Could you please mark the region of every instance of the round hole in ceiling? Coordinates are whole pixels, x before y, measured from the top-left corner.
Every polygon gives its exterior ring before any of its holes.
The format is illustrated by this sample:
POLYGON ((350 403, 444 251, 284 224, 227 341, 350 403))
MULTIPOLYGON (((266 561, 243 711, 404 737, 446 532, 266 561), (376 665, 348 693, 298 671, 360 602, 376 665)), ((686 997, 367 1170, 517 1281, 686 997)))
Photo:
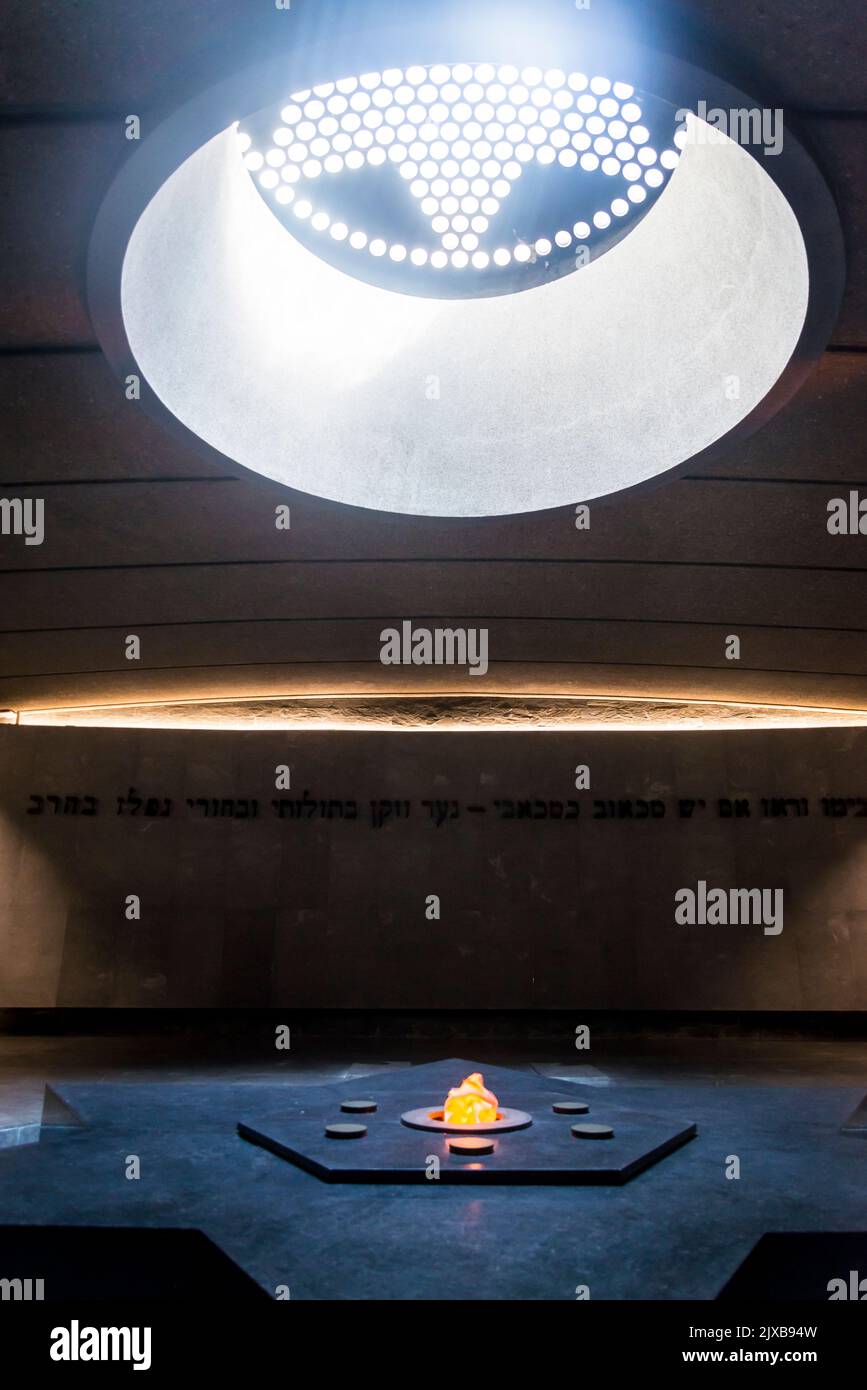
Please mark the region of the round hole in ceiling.
POLYGON ((678 162, 688 135, 669 104, 637 92, 632 85, 597 74, 506 64, 464 62, 366 72, 291 92, 285 102, 264 108, 238 123, 238 149, 257 189, 293 238, 344 272, 396 292, 432 297, 478 297, 528 289, 576 271, 626 234, 656 202, 678 162))
POLYGON ((99 338, 120 375, 139 374, 143 403, 184 437, 260 475, 322 498, 390 512, 459 517, 529 512, 602 497, 672 474, 762 424, 791 395, 824 347, 837 314, 843 267, 839 226, 828 186, 787 123, 780 147, 741 142, 697 113, 763 110, 749 95, 692 63, 591 31, 571 18, 523 31, 480 12, 438 11, 435 24, 421 13, 397 28, 356 19, 348 6, 346 23, 333 37, 296 45, 199 92, 144 139, 110 188, 93 233, 89 269, 90 307, 99 338))

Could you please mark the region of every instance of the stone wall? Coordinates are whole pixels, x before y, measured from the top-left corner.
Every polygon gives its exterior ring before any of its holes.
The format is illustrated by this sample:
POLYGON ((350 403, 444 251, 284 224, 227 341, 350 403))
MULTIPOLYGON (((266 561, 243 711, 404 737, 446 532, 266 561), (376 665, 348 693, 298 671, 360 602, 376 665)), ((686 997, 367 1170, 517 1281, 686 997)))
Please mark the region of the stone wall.
POLYGON ((305 1008, 853 1010, 867 1007, 867 754, 867 732, 855 730, 541 733, 321 732, 290 733, 0 727, 0 1006, 288 1006, 305 1008), (702 881, 711 888, 782 889, 782 931, 759 924, 677 924, 675 894, 702 881), (276 766, 291 767, 289 790, 275 789, 276 766), (578 765, 589 767, 590 788, 575 789, 578 765))

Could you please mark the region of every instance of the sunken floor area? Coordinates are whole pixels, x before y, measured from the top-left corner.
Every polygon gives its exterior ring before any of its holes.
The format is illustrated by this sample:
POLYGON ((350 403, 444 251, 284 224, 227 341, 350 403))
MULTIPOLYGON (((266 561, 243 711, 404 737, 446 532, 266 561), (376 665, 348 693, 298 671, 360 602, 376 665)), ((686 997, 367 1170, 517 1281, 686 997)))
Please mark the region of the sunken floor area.
POLYGON ((176 1018, 80 1016, 61 1016, 7 1016, 0 1038, 0 1177, 3 1225, 196 1229, 269 1296, 297 1299, 495 1299, 574 1300, 580 1285, 595 1299, 715 1299, 764 1234, 856 1232, 863 1224, 867 1120, 857 1112, 867 1090, 867 1040, 862 1019, 756 1019, 748 1027, 733 1021, 600 1020, 590 1052, 576 1052, 563 1019, 514 1022, 499 1016, 244 1018, 229 1015, 176 1018), (694 1137, 620 1186, 454 1185, 438 1182, 330 1182, 239 1136, 238 1122, 268 1113, 315 1113, 324 1096, 413 1092, 413 1069, 450 1057, 471 1058, 493 1069, 503 1105, 540 1087, 589 1104, 589 1119, 631 1111, 698 1126, 694 1137), (275 1028, 291 1024, 290 1051, 274 1050, 275 1028), (131 1157, 139 1157, 138 1177, 129 1177, 131 1157), (741 1176, 730 1177, 735 1156, 741 1176))

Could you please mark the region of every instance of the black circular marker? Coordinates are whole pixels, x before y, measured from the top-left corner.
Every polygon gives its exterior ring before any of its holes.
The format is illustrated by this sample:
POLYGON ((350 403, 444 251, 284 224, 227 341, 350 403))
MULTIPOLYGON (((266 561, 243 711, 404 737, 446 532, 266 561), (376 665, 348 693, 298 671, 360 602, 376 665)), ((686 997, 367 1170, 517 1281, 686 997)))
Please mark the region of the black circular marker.
POLYGON ((614 1131, 612 1127, 600 1124, 575 1124, 571 1126, 571 1132, 574 1137, 585 1139, 609 1139, 614 1137, 614 1131))
POLYGON ((359 1123, 333 1123, 326 1126, 325 1133, 327 1137, 337 1139, 352 1139, 364 1137, 367 1133, 367 1126, 359 1123))
POLYGON ((495 1138, 468 1136, 455 1136, 451 1135, 447 1137, 446 1142, 449 1152, 457 1155, 470 1156, 478 1156, 495 1152, 495 1138))
POLYGON ((555 1113, 562 1114, 585 1114, 589 1112, 589 1105, 581 1101, 564 1101, 552 1104, 552 1109, 555 1113))
POLYGON ((367 1099, 354 1099, 342 1102, 340 1106, 341 1111, 347 1113, 371 1113, 377 1111, 377 1102, 367 1099))

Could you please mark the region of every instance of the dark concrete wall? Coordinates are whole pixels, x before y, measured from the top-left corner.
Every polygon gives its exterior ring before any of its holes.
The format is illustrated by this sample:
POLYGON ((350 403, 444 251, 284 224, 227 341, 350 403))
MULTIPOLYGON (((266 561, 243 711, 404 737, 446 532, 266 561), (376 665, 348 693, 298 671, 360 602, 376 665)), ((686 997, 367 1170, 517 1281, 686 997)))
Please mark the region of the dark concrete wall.
POLYGON ((261 733, 0 727, 0 1006, 251 1006, 423 1008, 861 1009, 867 1007, 867 814, 867 732, 850 730, 565 733, 261 733), (674 892, 704 879, 711 887, 784 889, 784 930, 773 937, 757 926, 680 926, 674 921, 674 892), (409 811, 373 829, 370 802, 410 802, 409 811), (631 817, 601 815, 597 801, 631 799, 631 817), (750 816, 721 816, 720 799, 749 801, 750 816), (272 799, 305 799, 307 805, 280 820, 272 799), (292 791, 275 791, 274 769, 291 764, 292 791), (574 767, 591 767, 591 790, 574 791, 574 767), (141 898, 141 921, 126 920, 125 899, 133 893, 141 898), (432 893, 441 898, 441 920, 428 921, 424 900, 432 893), (774 798, 808 798, 804 807, 772 805, 774 798), (117 809, 132 787, 143 806, 117 809), (441 826, 423 801, 444 803, 441 826))

